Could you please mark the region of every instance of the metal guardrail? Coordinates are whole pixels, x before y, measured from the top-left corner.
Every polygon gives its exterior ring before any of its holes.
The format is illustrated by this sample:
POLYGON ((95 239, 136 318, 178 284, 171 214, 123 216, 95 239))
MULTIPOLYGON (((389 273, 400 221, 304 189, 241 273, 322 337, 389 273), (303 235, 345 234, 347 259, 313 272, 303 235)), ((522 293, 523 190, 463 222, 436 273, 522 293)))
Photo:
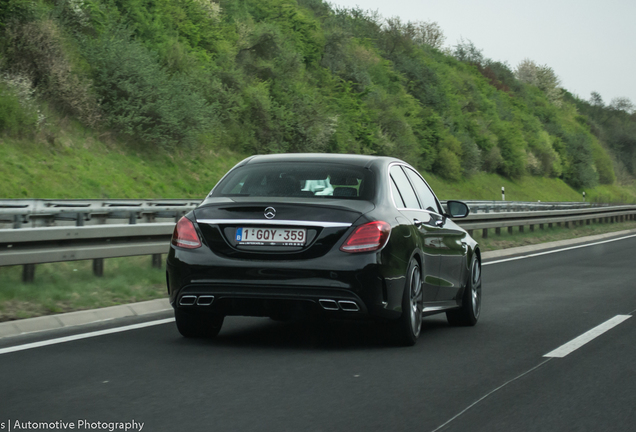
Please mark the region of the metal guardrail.
POLYGON ((488 230, 493 228, 498 235, 502 228, 507 228, 508 232, 512 232, 513 227, 518 227, 521 233, 526 226, 533 232, 536 225, 542 230, 546 224, 550 227, 554 224, 563 224, 566 228, 571 224, 583 223, 589 225, 592 221, 596 221, 612 223, 618 221, 635 220, 636 212, 636 205, 626 205, 622 206, 614 206, 598 207, 564 210, 544 210, 503 213, 475 213, 464 219, 455 221, 472 235, 474 230, 482 229, 482 237, 488 237, 488 230))
MULTIPOLYGON (((55 200, 33 199, 0 199, 0 228, 28 228, 58 226, 80 226, 104 224, 121 224, 124 219, 130 224, 176 220, 200 204, 200 200, 175 199, 147 200, 120 199, 116 200, 55 200)), ((595 207, 599 204, 580 202, 552 202, 484 201, 469 200, 465 202, 470 206, 473 213, 489 213, 575 209, 595 207)))
POLYGON ((114 223, 120 225, 122 220, 127 220, 130 225, 139 222, 148 222, 176 220, 199 204, 200 200, 171 199, 159 200, 131 200, 127 199, 113 200, 78 200, 6 199, 0 201, 0 229, 11 227, 15 229, 30 227, 71 226, 81 226, 114 223))
MULTIPOLYGON (((0 266, 23 265, 23 281, 33 280, 35 264, 92 259, 95 275, 103 274, 103 259, 141 255, 153 255, 153 266, 161 267, 161 254, 167 253, 170 239, 176 220, 200 203, 186 200, 138 201, 115 200, 111 201, 74 201, 72 206, 56 200, 22 200, 25 207, 7 207, 6 201, 0 201, 0 219, 6 215, 17 216, 21 221, 13 228, 0 229, 0 266), (98 222, 92 225, 84 225, 78 220, 98 222), (126 218, 129 224, 117 223, 126 218), (137 224, 138 218, 147 222, 137 224)), ((504 227, 511 233, 514 226, 522 232, 526 226, 533 230, 536 225, 543 229, 544 225, 587 223, 594 221, 612 222, 635 219, 636 205, 574 208, 566 208, 574 203, 543 203, 543 207, 530 203, 488 202, 469 201, 470 208, 479 207, 487 210, 471 213, 468 218, 455 221, 472 234, 474 230, 482 229, 482 237, 488 237, 488 230, 493 229, 499 234, 504 227), (508 208, 527 209, 524 211, 509 211, 508 208)), ((18 200, 8 200, 13 204, 18 200)))

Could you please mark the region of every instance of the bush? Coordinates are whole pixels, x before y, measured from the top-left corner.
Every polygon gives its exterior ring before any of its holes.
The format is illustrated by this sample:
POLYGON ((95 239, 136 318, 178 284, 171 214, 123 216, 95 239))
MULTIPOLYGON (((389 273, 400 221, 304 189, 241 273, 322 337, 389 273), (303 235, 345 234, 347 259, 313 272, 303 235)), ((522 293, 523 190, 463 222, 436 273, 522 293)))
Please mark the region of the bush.
POLYGON ((572 134, 565 136, 566 145, 568 157, 570 163, 568 169, 564 171, 564 178, 573 188, 593 187, 597 185, 599 180, 599 176, 594 167, 594 159, 592 151, 592 138, 586 133, 581 132, 572 134))
POLYGON ((436 161, 433 168, 435 173, 445 178, 452 180, 458 180, 462 177, 461 154, 462 148, 461 143, 458 139, 451 135, 446 135, 440 143, 441 147, 438 153, 436 161))
POLYGON ((7 26, 5 33, 7 42, 7 64, 10 72, 27 76, 40 95, 48 100, 63 113, 76 116, 86 124, 90 126, 98 124, 100 117, 100 112, 88 79, 75 71, 65 48, 65 40, 57 24, 51 20, 44 20, 25 23, 13 22, 7 26))
POLYGON ((592 149, 595 167, 598 174, 599 182, 602 184, 612 184, 616 181, 616 177, 611 159, 605 150, 598 143, 594 143, 592 149))
POLYGON ((27 104, 21 101, 18 95, 4 83, 0 82, 0 133, 3 133, 14 136, 22 136, 31 133, 37 125, 38 118, 37 111, 27 104))
POLYGON ((133 40, 125 29, 115 27, 103 33, 93 40, 84 40, 84 54, 91 65, 95 88, 101 99, 101 106, 107 117, 107 124, 117 132, 150 143, 162 146, 190 145, 194 143, 197 137, 214 123, 214 111, 200 94, 191 88, 189 77, 179 74, 171 76, 160 66, 157 54, 149 51, 140 43, 133 40))
POLYGON ((497 172, 503 161, 500 150, 496 145, 489 150, 485 154, 483 158, 482 169, 489 173, 493 173, 497 172))
POLYGON ((481 151, 473 139, 469 135, 465 134, 460 137, 462 157, 461 158, 461 163, 464 174, 471 175, 479 171, 482 165, 482 160, 481 151))

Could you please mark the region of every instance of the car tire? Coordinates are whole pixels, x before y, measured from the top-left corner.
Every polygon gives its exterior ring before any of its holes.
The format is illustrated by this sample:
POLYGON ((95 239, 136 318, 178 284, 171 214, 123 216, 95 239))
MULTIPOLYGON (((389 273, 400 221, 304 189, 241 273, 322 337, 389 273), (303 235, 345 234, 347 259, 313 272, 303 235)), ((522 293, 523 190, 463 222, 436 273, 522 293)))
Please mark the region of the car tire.
POLYGON ((474 326, 480 317, 482 296, 481 292, 482 288, 481 273, 481 264, 474 254, 471 261, 469 277, 462 298, 462 305, 460 308, 446 312, 447 319, 450 325, 457 326, 474 326))
POLYGON ((415 345, 421 331, 423 302, 423 292, 421 270, 417 260, 412 258, 407 269, 405 285, 402 302, 402 315, 398 320, 393 323, 394 327, 393 332, 395 341, 400 345, 409 346, 415 345))
POLYGON ((179 309, 175 309, 175 319, 177 328, 181 335, 187 338, 212 338, 217 336, 221 329, 224 320, 224 316, 216 314, 204 313, 196 313, 179 309))

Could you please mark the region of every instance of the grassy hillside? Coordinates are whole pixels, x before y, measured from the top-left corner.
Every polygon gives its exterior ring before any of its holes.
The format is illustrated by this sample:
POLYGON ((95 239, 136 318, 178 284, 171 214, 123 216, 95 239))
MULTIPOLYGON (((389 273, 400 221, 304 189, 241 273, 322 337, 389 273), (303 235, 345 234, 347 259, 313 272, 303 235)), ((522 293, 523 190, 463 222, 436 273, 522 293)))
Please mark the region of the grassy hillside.
POLYGON ((500 199, 500 186, 506 186, 508 200, 579 200, 583 189, 593 199, 607 201, 634 201, 636 194, 633 184, 636 128, 627 107, 590 106, 540 79, 545 69, 521 76, 505 64, 484 58, 471 43, 459 43, 454 50, 442 50, 432 23, 404 23, 360 10, 334 9, 320 0, 8 0, 0 4, 0 163, 1 197, 201 197, 234 162, 249 154, 285 152, 339 152, 389 155, 403 158, 426 173, 441 198, 500 199), (620 119, 621 135, 607 133, 616 123, 620 119))

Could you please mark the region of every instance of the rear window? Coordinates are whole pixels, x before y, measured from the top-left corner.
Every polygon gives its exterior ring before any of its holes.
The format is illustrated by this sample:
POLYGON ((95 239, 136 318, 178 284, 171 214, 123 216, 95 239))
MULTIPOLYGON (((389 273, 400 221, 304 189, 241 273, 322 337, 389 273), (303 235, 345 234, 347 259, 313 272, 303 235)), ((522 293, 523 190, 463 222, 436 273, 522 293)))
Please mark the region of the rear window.
POLYGON ((303 197, 333 199, 352 199, 369 200, 373 197, 374 188, 371 172, 361 167, 338 164, 331 164, 295 162, 291 163, 269 163, 249 164, 236 169, 228 175, 213 189, 211 196, 222 197, 303 197))

